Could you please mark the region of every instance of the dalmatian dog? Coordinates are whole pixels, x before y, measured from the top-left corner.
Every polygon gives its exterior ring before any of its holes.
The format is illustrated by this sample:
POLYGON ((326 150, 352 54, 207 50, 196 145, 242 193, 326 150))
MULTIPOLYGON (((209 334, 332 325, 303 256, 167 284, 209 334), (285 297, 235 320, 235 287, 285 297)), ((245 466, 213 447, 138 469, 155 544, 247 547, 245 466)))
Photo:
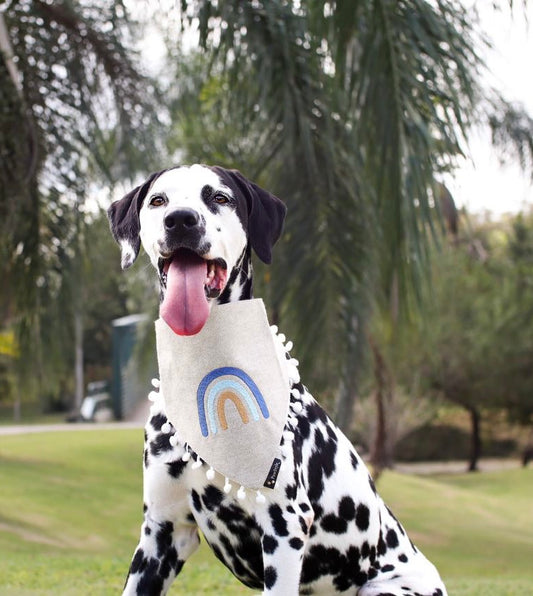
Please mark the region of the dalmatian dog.
MULTIPOLYGON (((188 558, 199 546, 199 529, 219 560, 245 585, 270 596, 293 596, 299 594, 345 594, 361 596, 446 596, 446 590, 437 571, 408 537, 403 527, 379 497, 366 466, 348 441, 302 384, 288 343, 285 349, 291 387, 291 424, 287 423, 281 443, 282 462, 274 489, 265 489, 263 498, 224 484, 224 477, 208 473, 195 453, 192 457, 167 419, 163 399, 157 391, 150 393, 153 403, 145 431, 144 466, 144 522, 124 590, 124 595, 164 595, 188 558)), ((133 265, 142 244, 156 270, 160 284, 161 314, 177 334, 194 335, 204 326, 213 304, 252 298, 252 249, 264 263, 270 263, 273 246, 280 236, 286 209, 281 201, 234 170, 198 165, 171 168, 154 174, 110 207, 108 214, 113 235, 121 247, 123 269, 133 265)))

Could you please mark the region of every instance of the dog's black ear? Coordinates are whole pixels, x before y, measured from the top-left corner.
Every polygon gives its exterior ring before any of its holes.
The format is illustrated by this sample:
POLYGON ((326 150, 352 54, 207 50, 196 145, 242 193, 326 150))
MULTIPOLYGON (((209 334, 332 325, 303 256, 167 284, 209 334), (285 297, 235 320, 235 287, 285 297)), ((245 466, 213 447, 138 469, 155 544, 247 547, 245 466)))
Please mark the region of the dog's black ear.
POLYGON ((235 191, 237 196, 239 216, 246 226, 250 243, 258 257, 265 263, 270 264, 272 260, 272 248, 281 235, 284 220, 287 208, 279 198, 261 188, 246 178, 238 170, 229 170, 213 165, 212 169, 221 177, 222 181, 235 191))
POLYGON ((145 182, 138 186, 128 193, 121 199, 114 202, 108 209, 107 214, 110 222, 110 226, 113 236, 120 246, 121 250, 121 265, 123 270, 131 266, 137 258, 140 248, 140 230, 139 213, 144 199, 152 183, 163 172, 157 172, 150 175, 145 182))

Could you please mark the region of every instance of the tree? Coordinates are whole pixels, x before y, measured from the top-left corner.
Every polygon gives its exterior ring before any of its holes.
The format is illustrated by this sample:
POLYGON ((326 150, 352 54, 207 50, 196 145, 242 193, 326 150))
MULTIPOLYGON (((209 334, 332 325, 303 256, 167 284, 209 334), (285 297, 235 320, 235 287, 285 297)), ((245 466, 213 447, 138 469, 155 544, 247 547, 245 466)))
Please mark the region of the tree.
MULTIPOLYGON (((250 3, 201 1, 182 3, 183 25, 199 22, 200 45, 209 57, 208 76, 184 78, 180 63, 177 78, 181 83, 176 103, 180 111, 194 95, 203 115, 195 135, 202 143, 185 143, 187 160, 212 161, 226 155, 223 165, 251 164, 250 173, 288 202, 289 216, 268 289, 272 313, 295 340, 305 376, 338 396, 337 421, 348 429, 364 349, 365 325, 376 299, 405 310, 427 264, 428 242, 435 229, 432 207, 436 174, 453 163, 467 128, 477 90, 475 79, 479 62, 473 47, 473 26, 468 13, 458 3, 421 1, 393 2, 386 0, 329 2, 310 0, 296 4, 278 1, 250 3), (230 152, 221 146, 229 138, 230 152)), ((187 116, 177 120, 186 132, 187 116)))
POLYGON ((533 251, 531 222, 519 215, 515 220, 484 224, 473 221, 470 226, 470 232, 461 234, 457 243, 448 245, 432 259, 432 282, 424 301, 425 306, 419 319, 412 347, 418 361, 412 370, 418 370, 426 382, 426 387, 438 395, 468 411, 471 425, 471 444, 468 467, 470 471, 476 470, 482 451, 481 430, 483 415, 488 410, 506 411, 511 420, 530 425, 533 421, 533 402, 530 370, 533 364, 532 296, 529 281, 533 280, 532 259, 533 251))
POLYGON ((505 316, 497 327, 502 370, 501 386, 506 389, 500 393, 497 405, 506 410, 511 421, 526 426, 533 426, 533 379, 531 375, 533 364, 533 217, 530 212, 528 215, 520 214, 512 222, 503 256, 505 268, 501 277, 504 294, 504 308, 505 316))
POLYGON ((77 345, 80 341, 81 311, 71 312, 79 303, 81 246, 85 223, 83 206, 92 186, 105 178, 107 185, 141 167, 151 167, 146 155, 154 155, 153 129, 157 121, 151 103, 156 94, 154 84, 141 74, 132 59, 133 25, 122 2, 50 2, 46 0, 11 0, 3 5, 0 24, 0 46, 3 58, 0 62, 0 188, 0 272, 7 283, 2 298, 2 324, 16 327, 23 358, 19 359, 21 379, 35 379, 52 383, 63 365, 66 346, 72 347, 74 328, 65 321, 69 312, 77 321, 77 345), (54 348, 40 353, 39 348, 45 338, 65 341, 58 353, 54 348), (40 377, 41 367, 47 368, 47 374, 40 377))

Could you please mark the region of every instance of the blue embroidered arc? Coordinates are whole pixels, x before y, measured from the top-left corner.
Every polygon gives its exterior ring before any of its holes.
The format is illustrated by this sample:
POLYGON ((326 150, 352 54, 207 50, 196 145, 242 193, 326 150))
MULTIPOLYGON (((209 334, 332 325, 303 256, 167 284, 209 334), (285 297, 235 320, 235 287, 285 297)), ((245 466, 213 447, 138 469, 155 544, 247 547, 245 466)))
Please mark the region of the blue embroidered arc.
POLYGON ((197 392, 197 403, 200 427, 203 436, 207 437, 211 428, 212 434, 216 434, 220 428, 224 431, 227 427, 224 410, 226 401, 232 401, 244 423, 248 422, 250 418, 257 422, 260 418, 257 405, 265 419, 269 418, 269 411, 265 401, 257 385, 247 373, 237 367, 220 367, 206 374, 199 384, 197 392))

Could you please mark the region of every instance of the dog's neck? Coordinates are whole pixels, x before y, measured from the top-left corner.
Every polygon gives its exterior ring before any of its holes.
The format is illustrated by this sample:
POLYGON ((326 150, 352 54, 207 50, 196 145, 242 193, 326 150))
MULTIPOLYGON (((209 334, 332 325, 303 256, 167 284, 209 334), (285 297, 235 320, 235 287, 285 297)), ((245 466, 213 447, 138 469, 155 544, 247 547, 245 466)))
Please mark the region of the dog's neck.
POLYGON ((251 256, 251 246, 247 245, 237 263, 231 272, 229 278, 227 285, 217 301, 218 304, 224 304, 241 300, 247 300, 253 298, 253 272, 251 256))

